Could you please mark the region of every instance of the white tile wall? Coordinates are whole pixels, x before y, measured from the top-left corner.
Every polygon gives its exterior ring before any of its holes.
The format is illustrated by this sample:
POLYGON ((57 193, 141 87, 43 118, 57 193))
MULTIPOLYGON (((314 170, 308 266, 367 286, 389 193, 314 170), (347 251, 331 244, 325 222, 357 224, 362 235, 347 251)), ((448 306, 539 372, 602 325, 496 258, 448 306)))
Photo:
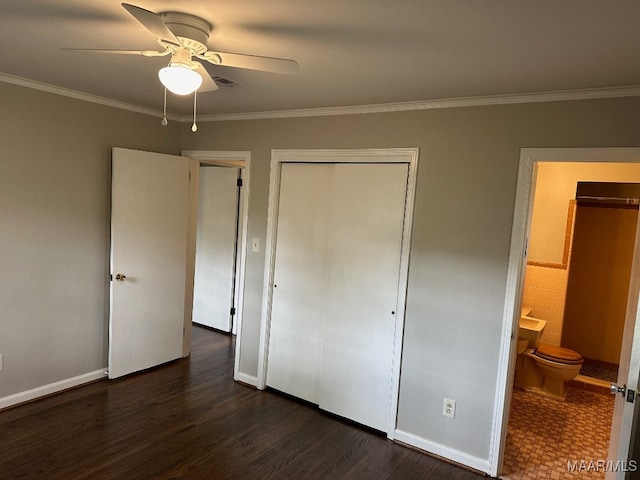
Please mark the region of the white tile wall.
POLYGON ((562 269, 528 265, 525 274, 525 282, 523 300, 522 304, 532 308, 530 315, 547 321, 545 329, 541 338, 542 342, 560 346, 568 275, 568 270, 562 269))

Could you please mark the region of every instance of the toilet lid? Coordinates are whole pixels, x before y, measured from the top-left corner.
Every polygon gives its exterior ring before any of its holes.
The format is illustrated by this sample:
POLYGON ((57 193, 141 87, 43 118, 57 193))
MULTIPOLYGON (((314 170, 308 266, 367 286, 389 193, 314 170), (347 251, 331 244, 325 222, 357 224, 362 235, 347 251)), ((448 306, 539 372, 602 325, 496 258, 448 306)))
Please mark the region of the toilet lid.
POLYGON ((540 344, 535 351, 534 354, 544 359, 566 364, 583 364, 583 358, 579 353, 567 348, 545 344, 540 344))

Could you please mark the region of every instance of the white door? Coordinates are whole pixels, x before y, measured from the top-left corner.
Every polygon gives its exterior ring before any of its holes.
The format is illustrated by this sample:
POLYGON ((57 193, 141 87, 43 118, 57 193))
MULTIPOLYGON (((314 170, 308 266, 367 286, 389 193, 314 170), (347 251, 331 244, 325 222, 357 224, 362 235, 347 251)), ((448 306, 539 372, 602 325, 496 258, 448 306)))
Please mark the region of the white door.
POLYGON ((114 378, 180 358, 182 354, 185 309, 185 278, 186 274, 189 179, 189 159, 185 157, 114 148, 112 158, 111 281, 109 336, 109 377, 114 378))
POLYGON ((321 408, 385 432, 389 421, 395 324, 408 171, 407 164, 287 164, 282 165, 276 246, 267 385, 318 404, 321 408))
POLYGON ((408 171, 408 164, 338 164, 335 168, 331 191, 329 236, 328 285, 324 331, 322 374, 319 406, 323 409, 385 432, 389 422, 393 352, 408 171))
MULTIPOLYGON (((612 468, 608 470, 606 479, 624 479, 626 474, 624 470, 628 468, 635 471, 629 462, 632 458, 631 452, 636 434, 636 427, 637 415, 635 414, 640 397, 638 397, 638 383, 640 372, 640 321, 638 321, 638 305, 640 298, 640 215, 636 227, 636 236, 625 322, 618 375, 618 385, 627 387, 623 394, 616 394, 609 450, 609 459, 617 463, 620 468, 612 468), (628 402, 627 395, 629 390, 635 391, 635 396, 631 394, 628 402)), ((640 471, 640 459, 635 458, 635 469, 640 471)))
POLYGON ((310 165, 287 163, 282 166, 281 177, 273 292, 267 384, 274 388, 315 404, 319 404, 318 393, 319 372, 322 360, 322 338, 328 282, 326 267, 327 255, 329 188, 333 166, 329 164, 310 165))
POLYGON ((231 309, 234 305, 234 289, 238 212, 238 169, 218 166, 201 166, 199 174, 198 205, 193 313, 194 322, 228 332, 231 332, 232 322, 231 309))

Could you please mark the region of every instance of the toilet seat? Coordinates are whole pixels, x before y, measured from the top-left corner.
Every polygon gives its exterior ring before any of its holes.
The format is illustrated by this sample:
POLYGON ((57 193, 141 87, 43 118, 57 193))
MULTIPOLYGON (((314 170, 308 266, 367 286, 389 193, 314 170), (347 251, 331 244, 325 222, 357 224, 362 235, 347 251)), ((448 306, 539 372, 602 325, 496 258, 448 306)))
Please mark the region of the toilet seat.
POLYGON ((534 355, 549 361, 570 365, 579 365, 583 363, 583 358, 579 353, 567 348, 545 344, 540 344, 533 352, 534 355))

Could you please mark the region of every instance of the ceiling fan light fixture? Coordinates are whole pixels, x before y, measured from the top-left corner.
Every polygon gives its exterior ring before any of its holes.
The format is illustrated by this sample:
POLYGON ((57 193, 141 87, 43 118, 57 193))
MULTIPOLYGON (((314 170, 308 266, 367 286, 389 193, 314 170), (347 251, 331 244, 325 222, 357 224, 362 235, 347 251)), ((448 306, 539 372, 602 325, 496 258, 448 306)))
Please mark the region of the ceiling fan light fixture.
POLYGON ((187 95, 196 91, 202 84, 203 80, 200 74, 195 71, 188 66, 178 63, 174 63, 159 70, 158 76, 162 84, 171 92, 178 95, 187 95))

